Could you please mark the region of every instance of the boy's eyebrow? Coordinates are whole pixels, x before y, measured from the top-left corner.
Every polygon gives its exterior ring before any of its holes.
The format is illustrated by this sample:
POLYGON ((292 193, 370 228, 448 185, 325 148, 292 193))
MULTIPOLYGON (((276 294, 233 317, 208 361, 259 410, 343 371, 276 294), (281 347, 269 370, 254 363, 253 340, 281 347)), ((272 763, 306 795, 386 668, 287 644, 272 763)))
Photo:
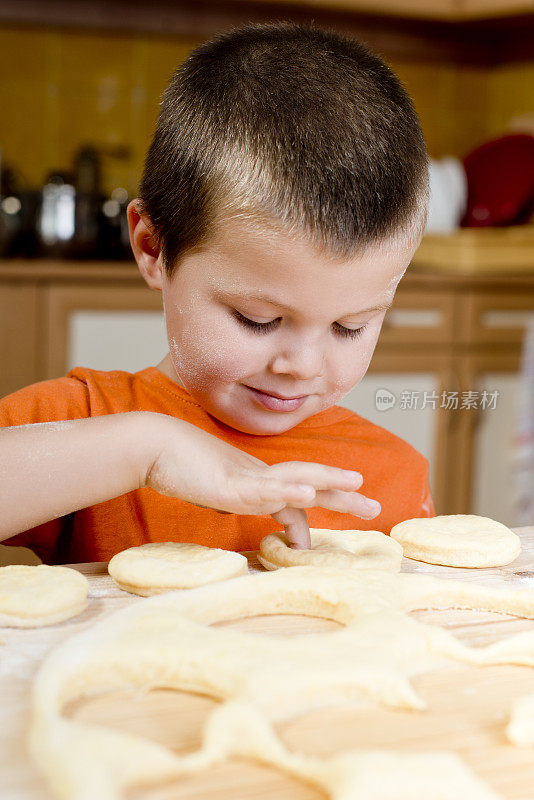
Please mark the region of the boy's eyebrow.
MULTIPOLYGON (((293 311, 292 307, 284 304, 275 299, 262 295, 258 295, 241 292, 234 292, 230 293, 223 293, 229 298, 237 298, 245 300, 254 301, 265 302, 278 307, 287 311, 293 311)), ((391 308, 392 303, 380 304, 374 307, 363 309, 343 315, 344 316, 354 316, 359 314, 363 314, 386 311, 391 308)))

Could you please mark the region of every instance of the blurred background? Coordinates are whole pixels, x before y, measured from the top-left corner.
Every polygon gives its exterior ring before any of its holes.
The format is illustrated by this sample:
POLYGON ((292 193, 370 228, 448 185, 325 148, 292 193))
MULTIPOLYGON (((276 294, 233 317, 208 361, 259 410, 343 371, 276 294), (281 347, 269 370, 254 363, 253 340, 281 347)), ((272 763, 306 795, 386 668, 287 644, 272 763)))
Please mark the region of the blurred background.
POLYGON ((105 0, 0 0, 0 396, 37 380, 63 375, 73 366, 134 370, 158 363, 166 350, 159 296, 143 285, 131 258, 124 216, 128 200, 135 197, 145 155, 156 121, 159 99, 173 71, 196 45, 220 31, 242 23, 283 19, 305 21, 353 33, 386 59, 405 84, 419 113, 431 158, 432 203, 427 235, 400 287, 368 375, 342 403, 406 439, 429 458, 437 513, 479 513, 512 524, 534 524, 534 0, 295 0, 291 2, 205 2, 105 0))

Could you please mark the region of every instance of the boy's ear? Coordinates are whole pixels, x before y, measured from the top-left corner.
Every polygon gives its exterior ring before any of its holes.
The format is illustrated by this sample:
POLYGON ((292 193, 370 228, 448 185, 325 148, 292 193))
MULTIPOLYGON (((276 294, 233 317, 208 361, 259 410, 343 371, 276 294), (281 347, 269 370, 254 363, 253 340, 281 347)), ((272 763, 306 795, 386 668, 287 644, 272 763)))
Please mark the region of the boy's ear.
POLYGON ((140 213, 138 209, 138 199, 134 199, 128 204, 127 214, 131 247, 142 276, 150 287, 158 290, 162 290, 162 270, 159 247, 156 243, 149 217, 140 213))

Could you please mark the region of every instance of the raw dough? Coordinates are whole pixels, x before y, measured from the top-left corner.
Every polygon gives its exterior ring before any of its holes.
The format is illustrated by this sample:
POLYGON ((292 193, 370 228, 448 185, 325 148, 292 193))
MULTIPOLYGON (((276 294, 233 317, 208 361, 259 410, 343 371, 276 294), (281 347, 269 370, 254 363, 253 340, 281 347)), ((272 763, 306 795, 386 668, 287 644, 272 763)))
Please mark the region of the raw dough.
POLYGON ((272 570, 284 567, 305 565, 323 567, 327 566, 354 569, 384 569, 396 572, 400 571, 403 553, 402 547, 388 536, 378 531, 369 531, 349 530, 339 531, 310 528, 311 550, 299 550, 288 547, 280 534, 270 534, 261 540, 258 560, 266 569, 272 570))
POLYGON ((392 528, 390 535, 401 544, 406 557, 417 560, 439 565, 461 567, 490 567, 506 565, 515 559, 521 551, 521 543, 519 537, 503 524, 489 518, 472 515, 446 515, 430 518, 419 518, 407 520, 398 524, 392 528))
POLYGON ((511 718, 506 730, 507 739, 517 746, 532 746, 534 743, 534 693, 525 697, 521 697, 513 704, 511 718))
POLYGON ((417 621, 406 613, 411 610, 432 607, 460 607, 504 611, 534 619, 534 592, 528 590, 496 590, 477 585, 419 575, 313 567, 291 567, 149 598, 119 611, 60 645, 44 662, 33 685, 30 743, 32 755, 60 800, 120 800, 129 787, 175 779, 205 769, 228 758, 250 758, 281 769, 320 788, 333 800, 459 800, 497 800, 498 796, 455 756, 447 753, 404 754, 383 750, 349 750, 323 759, 289 751, 277 737, 271 724, 316 707, 358 701, 362 696, 393 708, 425 709, 425 702, 411 686, 410 677, 441 666, 444 658, 480 665, 509 663, 534 666, 534 635, 522 634, 491 646, 470 648, 455 639, 447 630, 417 621), (200 749, 183 757, 144 737, 68 720, 60 713, 66 703, 79 697, 126 687, 150 688, 165 687, 206 694, 222 701, 208 719, 200 749), (254 615, 276 613, 305 614, 335 619, 347 627, 327 634, 306 634, 289 637, 259 636, 225 627, 211 627, 212 623, 254 615))
POLYGON ((236 552, 187 543, 163 542, 147 544, 127 549, 113 556, 108 565, 108 571, 120 588, 139 595, 147 596, 173 590, 191 588, 241 575, 248 574, 248 563, 246 557, 236 552))
POLYGON ((13 627, 37 627, 53 624, 77 615, 87 607, 88 602, 87 598, 89 587, 88 581, 80 572, 66 567, 41 565, 35 566, 12 565, 0 568, 0 626, 13 627))

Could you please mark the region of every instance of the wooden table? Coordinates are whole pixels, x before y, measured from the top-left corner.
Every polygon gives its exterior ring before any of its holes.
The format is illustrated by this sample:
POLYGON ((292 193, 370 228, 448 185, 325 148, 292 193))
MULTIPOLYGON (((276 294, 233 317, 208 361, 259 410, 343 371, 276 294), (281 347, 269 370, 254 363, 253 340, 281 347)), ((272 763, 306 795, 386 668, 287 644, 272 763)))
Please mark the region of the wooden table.
MULTIPOLYGON (((347 748, 382 747, 408 751, 451 750, 459 754, 473 769, 507 800, 534 798, 534 748, 514 748, 504 738, 504 728, 513 698, 534 692, 534 669, 508 666, 478 668, 455 663, 449 668, 415 678, 412 683, 429 704, 425 712, 392 711, 370 705, 317 711, 277 726, 277 731, 287 746, 322 757, 347 748)), ((35 673, 50 650, 63 640, 102 619, 106 614, 143 599, 119 590, 108 575, 105 563, 75 565, 90 581, 90 605, 83 614, 57 625, 34 630, 0 629, 0 799, 5 800, 51 800, 48 792, 26 753, 25 736, 28 725, 30 687, 35 673)), ((142 693, 130 691, 75 703, 64 712, 81 719, 141 733, 185 753, 200 747, 203 723, 216 702, 208 698, 169 690, 142 693)), ((264 766, 235 761, 172 784, 129 793, 127 800, 275 800, 324 800, 324 793, 264 766)), ((529 587, 534 591, 534 527, 519 529, 524 551, 516 561, 504 568, 471 570, 432 566, 404 559, 403 571, 474 581, 494 586, 529 587)), ((520 631, 534 629, 534 622, 491 613, 453 610, 416 612, 417 618, 442 625, 473 646, 483 645, 520 631)), ((258 633, 325 632, 339 627, 332 621, 287 615, 258 617, 223 624, 258 633)), ((247 555, 251 572, 261 569, 253 552, 247 555)))

